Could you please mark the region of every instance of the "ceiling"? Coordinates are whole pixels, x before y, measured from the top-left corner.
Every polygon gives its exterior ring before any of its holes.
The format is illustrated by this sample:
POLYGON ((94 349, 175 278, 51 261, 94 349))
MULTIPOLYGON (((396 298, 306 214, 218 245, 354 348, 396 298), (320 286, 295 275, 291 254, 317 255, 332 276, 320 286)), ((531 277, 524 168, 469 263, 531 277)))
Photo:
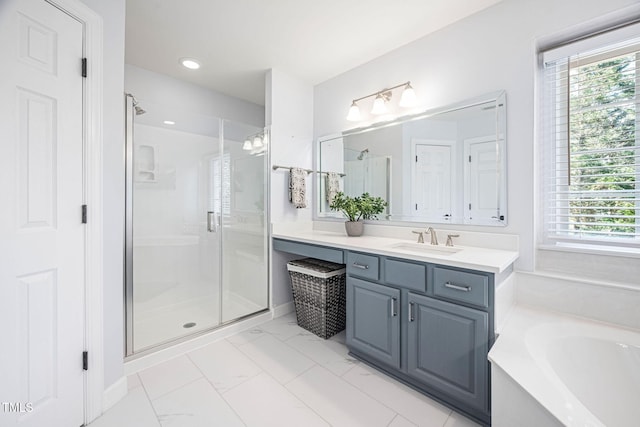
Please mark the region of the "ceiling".
POLYGON ((126 63, 184 80, 264 106, 265 82, 264 76, 267 69, 275 68, 313 85, 320 83, 496 3, 500 0, 239 0, 126 0, 126 63), (200 70, 189 70, 181 66, 178 61, 181 57, 194 57, 202 63, 200 70))

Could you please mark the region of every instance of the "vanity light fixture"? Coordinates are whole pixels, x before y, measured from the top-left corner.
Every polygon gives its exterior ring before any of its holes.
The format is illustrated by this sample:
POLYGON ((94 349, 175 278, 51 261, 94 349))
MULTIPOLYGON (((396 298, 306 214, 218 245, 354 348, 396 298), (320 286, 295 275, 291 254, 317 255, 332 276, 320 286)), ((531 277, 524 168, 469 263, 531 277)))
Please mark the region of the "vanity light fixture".
POLYGON ((185 67, 189 69, 195 70, 200 68, 200 63, 196 60, 192 58, 180 58, 179 62, 185 67))
POLYGON ((375 115, 379 115, 388 113, 387 102, 391 99, 392 93, 391 91, 387 91, 383 93, 382 92, 377 94, 374 100, 373 107, 371 113, 375 115))
POLYGON ((253 140, 253 142, 252 147, 255 149, 261 148, 263 147, 263 143, 262 138, 260 135, 256 135, 253 140))
POLYGON ((399 106, 404 108, 411 107, 415 106, 417 98, 416 94, 413 88, 408 81, 402 93, 401 98, 399 102, 399 106))
POLYGON ((361 114, 358 102, 370 97, 375 97, 371 113, 375 115, 386 114, 388 111, 388 103, 391 99, 393 90, 403 87, 404 88, 398 105, 404 108, 414 106, 417 98, 414 90, 409 81, 406 82, 359 98, 353 100, 346 119, 350 121, 357 121, 361 120, 361 114))
POLYGON ((244 142, 242 148, 243 150, 247 151, 252 150, 252 142, 250 138, 247 138, 244 142))

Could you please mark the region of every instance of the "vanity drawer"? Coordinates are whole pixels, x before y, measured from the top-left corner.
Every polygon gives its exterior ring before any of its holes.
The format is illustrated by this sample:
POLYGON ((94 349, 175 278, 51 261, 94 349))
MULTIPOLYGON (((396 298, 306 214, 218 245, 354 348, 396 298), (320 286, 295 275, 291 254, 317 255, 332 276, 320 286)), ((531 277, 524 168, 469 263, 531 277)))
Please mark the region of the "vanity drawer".
POLYGON ((279 239, 273 239, 273 249, 278 251, 290 253, 306 257, 310 257, 341 264, 344 264, 344 250, 302 243, 279 239))
POLYGON ((489 304, 489 280, 487 276, 473 273, 454 270, 442 267, 434 267, 434 272, 433 276, 434 280, 434 295, 486 308, 489 304))
POLYGON ((426 292, 426 265, 422 264, 418 264, 392 259, 385 259, 384 262, 385 267, 384 270, 385 281, 386 283, 395 285, 420 292, 426 292))
POLYGON ((347 252, 347 274, 379 281, 379 258, 376 256, 369 255, 353 252, 347 252))

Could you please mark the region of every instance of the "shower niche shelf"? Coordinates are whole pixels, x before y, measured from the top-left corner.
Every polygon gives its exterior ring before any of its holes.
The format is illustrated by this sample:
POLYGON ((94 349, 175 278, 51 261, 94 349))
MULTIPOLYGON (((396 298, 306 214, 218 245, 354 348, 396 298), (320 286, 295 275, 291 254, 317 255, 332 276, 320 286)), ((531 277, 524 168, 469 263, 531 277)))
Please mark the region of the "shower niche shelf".
POLYGON ((156 147, 149 145, 140 145, 136 151, 135 155, 136 161, 135 182, 146 182, 148 183, 157 182, 158 169, 157 152, 156 147))

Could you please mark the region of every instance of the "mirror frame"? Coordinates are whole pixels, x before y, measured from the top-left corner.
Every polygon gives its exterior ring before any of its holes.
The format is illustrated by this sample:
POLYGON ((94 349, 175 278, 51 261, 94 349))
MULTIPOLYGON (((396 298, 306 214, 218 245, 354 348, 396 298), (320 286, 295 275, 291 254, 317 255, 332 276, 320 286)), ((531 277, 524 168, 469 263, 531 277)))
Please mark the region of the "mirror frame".
POLYGON ((443 106, 424 110, 416 113, 399 116, 390 120, 380 121, 348 129, 339 133, 330 134, 318 137, 314 145, 315 171, 313 181, 313 220, 332 221, 344 220, 344 216, 339 212, 320 212, 320 205, 322 197, 320 182, 322 176, 321 165, 321 146, 323 142, 351 135, 364 133, 388 127, 406 123, 491 102, 495 103, 504 108, 502 117, 496 117, 496 144, 502 144, 498 152, 496 161, 500 168, 501 182, 498 189, 497 200, 501 218, 497 219, 495 223, 479 223, 434 221, 430 219, 418 217, 407 219, 392 219, 380 221, 364 221, 368 223, 376 223, 382 225, 411 225, 428 223, 470 226, 477 226, 504 227, 508 225, 508 206, 507 193, 508 189, 507 150, 507 123, 506 90, 498 90, 443 106))

